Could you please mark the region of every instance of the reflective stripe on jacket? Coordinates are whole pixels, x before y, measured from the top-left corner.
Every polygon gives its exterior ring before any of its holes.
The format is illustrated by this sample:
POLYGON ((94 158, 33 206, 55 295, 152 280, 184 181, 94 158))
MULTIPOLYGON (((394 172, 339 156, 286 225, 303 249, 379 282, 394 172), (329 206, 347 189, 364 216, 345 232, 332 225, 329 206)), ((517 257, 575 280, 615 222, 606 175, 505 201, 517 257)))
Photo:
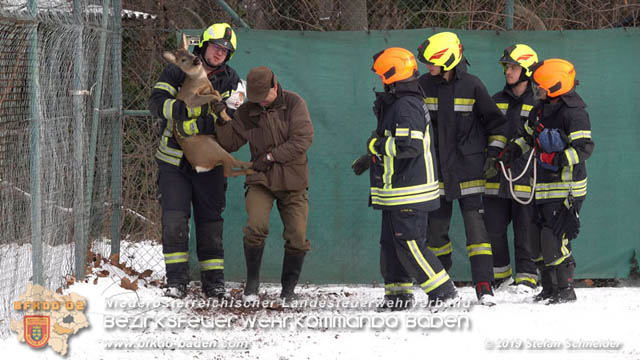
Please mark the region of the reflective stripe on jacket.
POLYGON ((442 189, 447 200, 482 194, 484 190, 483 166, 487 155, 496 157, 507 142, 507 127, 505 117, 495 103, 480 80, 466 71, 466 62, 464 58, 455 68, 455 73, 451 81, 447 82, 440 76, 432 76, 428 73, 421 76, 419 82, 425 93, 424 101, 429 111, 434 129, 435 149, 438 161, 439 178, 444 184, 442 189))

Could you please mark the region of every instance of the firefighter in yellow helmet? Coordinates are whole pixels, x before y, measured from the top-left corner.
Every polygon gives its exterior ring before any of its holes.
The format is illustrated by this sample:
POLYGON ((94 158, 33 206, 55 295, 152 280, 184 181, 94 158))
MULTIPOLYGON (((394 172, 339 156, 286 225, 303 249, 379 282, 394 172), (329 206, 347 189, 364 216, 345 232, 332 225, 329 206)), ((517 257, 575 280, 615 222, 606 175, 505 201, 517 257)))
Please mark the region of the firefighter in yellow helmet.
POLYGON ((164 129, 155 157, 159 166, 158 182, 162 215, 162 239, 167 278, 166 295, 179 298, 184 297, 189 279, 188 263, 189 253, 188 245, 189 229, 188 225, 192 207, 194 216, 198 258, 200 263, 202 290, 207 297, 221 297, 225 294, 224 281, 223 219, 222 214, 225 207, 226 180, 221 167, 216 167, 210 171, 197 173, 186 160, 174 136, 188 136, 198 134, 215 134, 214 115, 225 109, 230 116, 244 100, 244 84, 234 69, 226 64, 237 48, 236 34, 227 23, 217 23, 207 28, 193 51, 201 60, 210 82, 222 96, 222 100, 209 108, 208 104, 191 108, 175 97, 185 79, 184 71, 172 64, 167 65, 154 86, 148 103, 151 113, 162 120, 164 129), (174 122, 184 125, 178 129, 190 129, 188 134, 173 134, 174 122))
MULTIPOLYGON (((514 275, 511 267, 507 232, 509 223, 513 222, 515 257, 515 290, 519 293, 532 293, 537 285, 537 270, 531 256, 529 240, 529 232, 533 223, 533 203, 526 204, 531 196, 532 189, 530 184, 533 166, 529 166, 527 173, 513 184, 513 196, 509 183, 496 165, 495 158, 491 158, 484 175, 487 179, 483 201, 485 213, 484 220, 491 241, 493 254, 494 288, 506 290, 508 285, 514 284, 514 275), (514 200, 514 194, 521 202, 514 200)), ((525 135, 524 125, 534 104, 534 98, 530 79, 533 65, 538 62, 538 56, 532 48, 524 44, 516 44, 506 47, 498 62, 503 66, 506 81, 505 88, 493 95, 493 99, 506 116, 512 139, 525 135)), ((514 178, 522 173, 527 166, 527 156, 520 158, 510 166, 514 178)))
POLYGON ((382 210, 380 266, 385 285, 385 301, 379 310, 403 310, 413 305, 412 285, 415 278, 427 295, 432 306, 448 306, 459 300, 454 284, 439 260, 426 246, 426 227, 428 212, 439 207, 436 163, 433 159, 433 135, 429 114, 423 102, 423 93, 417 81, 417 64, 412 53, 404 48, 389 48, 374 55, 372 70, 381 78, 385 92, 377 92, 374 104, 374 113, 377 118, 377 127, 367 142, 367 154, 356 160, 353 165, 354 172, 359 176, 368 168, 370 172, 370 202, 374 209, 382 210))
POLYGON ((572 254, 570 241, 577 237, 580 228, 579 213, 587 192, 587 177, 586 160, 592 155, 594 144, 591 135, 591 126, 585 103, 575 90, 576 83, 576 73, 573 64, 563 59, 548 59, 531 66, 534 95, 541 100, 532 110, 524 127, 526 134, 508 145, 497 159, 508 166, 533 147, 536 152, 535 217, 536 221, 531 243, 531 252, 541 274, 542 291, 534 297, 535 301, 558 303, 576 301, 576 295, 572 285, 575 266, 575 261, 572 254))
POLYGON ((434 127, 434 139, 440 185, 440 208, 429 214, 427 235, 429 247, 440 259, 447 270, 451 267, 452 246, 448 235, 452 211, 453 200, 458 200, 463 216, 467 240, 467 250, 471 265, 472 277, 479 303, 490 306, 495 304, 492 288, 493 272, 492 248, 483 219, 482 197, 485 183, 483 172, 487 159, 498 155, 507 141, 506 119, 489 95, 485 87, 477 77, 467 72, 467 62, 463 55, 462 45, 456 34, 449 32, 441 32, 429 37, 418 49, 418 59, 426 65, 430 72, 419 77, 419 83, 425 93, 424 99, 434 127))

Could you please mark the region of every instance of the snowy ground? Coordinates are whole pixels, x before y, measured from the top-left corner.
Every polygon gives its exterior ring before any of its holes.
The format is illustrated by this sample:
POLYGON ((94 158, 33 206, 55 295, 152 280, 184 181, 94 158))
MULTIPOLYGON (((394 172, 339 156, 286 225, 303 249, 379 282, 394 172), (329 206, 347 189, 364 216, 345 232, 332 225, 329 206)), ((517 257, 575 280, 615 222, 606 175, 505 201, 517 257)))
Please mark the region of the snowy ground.
MULTIPOLYGON (((575 359, 640 359, 640 288, 577 288, 579 301, 573 304, 545 305, 530 303, 525 296, 507 290, 497 293, 498 305, 490 308, 475 305, 472 288, 460 288, 464 307, 435 314, 422 307, 426 296, 417 292, 418 306, 408 312, 378 314, 372 308, 384 292, 381 288, 345 286, 312 286, 300 289, 301 299, 310 301, 283 308, 275 302, 279 289, 274 285, 262 287, 266 308, 244 308, 214 304, 202 306, 196 285, 185 302, 174 302, 161 296, 161 290, 140 279, 137 292, 119 287, 123 271, 109 264, 104 264, 110 275, 98 278, 92 275, 87 282, 73 284, 65 293, 74 292, 87 298, 90 328, 82 330, 69 339, 69 359, 356 359, 412 357, 431 358, 441 355, 456 359, 468 356, 478 359, 575 359), (172 328, 173 323, 181 320, 200 321, 201 328, 172 328), (126 322, 138 329, 116 328, 117 321, 126 322), (106 349, 124 344, 139 348, 135 349, 106 349), (188 346, 208 346, 208 349, 187 349, 188 346), (138 349, 142 346, 156 347, 152 349, 138 349), (606 351, 600 347, 615 348, 606 351), (311 303, 322 299, 324 303, 311 303)), ((4 359, 56 359, 61 357, 51 349, 37 350, 17 341, 15 335, 0 341, 4 359)), ((232 283, 228 285, 232 300, 240 298, 240 284, 232 283)))

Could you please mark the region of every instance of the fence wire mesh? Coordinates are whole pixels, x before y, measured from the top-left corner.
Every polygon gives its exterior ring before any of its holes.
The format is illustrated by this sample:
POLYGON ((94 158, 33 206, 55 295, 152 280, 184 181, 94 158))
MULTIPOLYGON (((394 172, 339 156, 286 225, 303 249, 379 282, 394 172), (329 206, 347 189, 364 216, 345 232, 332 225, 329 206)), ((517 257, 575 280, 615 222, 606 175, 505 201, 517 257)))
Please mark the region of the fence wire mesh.
POLYGON ((37 16, 32 16, 26 1, 1 0, 0 6, 0 300, 0 338, 9 335, 9 318, 14 317, 11 305, 25 289, 28 281, 34 281, 32 254, 35 249, 33 237, 39 237, 42 249, 42 286, 58 290, 75 272, 78 233, 87 238, 100 238, 109 219, 110 209, 113 127, 115 122, 120 121, 119 110, 114 109, 114 65, 111 45, 120 33, 113 30, 113 12, 107 12, 109 29, 102 28, 103 4, 77 1, 75 11, 69 1, 41 1, 37 3, 37 16), (100 62, 100 42, 107 44, 100 62))

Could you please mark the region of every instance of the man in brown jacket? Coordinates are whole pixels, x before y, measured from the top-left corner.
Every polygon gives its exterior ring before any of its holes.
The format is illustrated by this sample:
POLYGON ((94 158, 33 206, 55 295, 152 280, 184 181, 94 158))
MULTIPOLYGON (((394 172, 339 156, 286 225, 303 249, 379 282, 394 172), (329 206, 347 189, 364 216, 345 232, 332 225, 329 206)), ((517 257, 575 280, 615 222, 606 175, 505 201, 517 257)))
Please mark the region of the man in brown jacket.
POLYGON ((279 297, 287 299, 295 298, 294 289, 298 281, 305 254, 311 247, 306 235, 308 211, 308 171, 306 151, 310 147, 313 137, 313 128, 305 101, 296 93, 282 89, 275 74, 267 67, 262 66, 251 69, 247 77, 247 92, 248 102, 240 106, 229 123, 216 123, 217 140, 228 152, 234 152, 249 141, 253 168, 257 173, 247 176, 245 184, 247 190, 245 197, 248 223, 244 230, 244 249, 247 268, 247 279, 244 291, 245 301, 256 301, 259 287, 259 273, 265 242, 269 232, 269 220, 272 207, 275 199, 284 227, 285 250, 281 277, 282 291, 279 297))

